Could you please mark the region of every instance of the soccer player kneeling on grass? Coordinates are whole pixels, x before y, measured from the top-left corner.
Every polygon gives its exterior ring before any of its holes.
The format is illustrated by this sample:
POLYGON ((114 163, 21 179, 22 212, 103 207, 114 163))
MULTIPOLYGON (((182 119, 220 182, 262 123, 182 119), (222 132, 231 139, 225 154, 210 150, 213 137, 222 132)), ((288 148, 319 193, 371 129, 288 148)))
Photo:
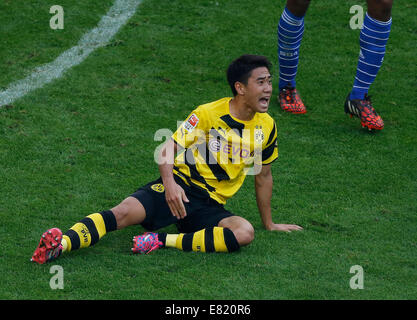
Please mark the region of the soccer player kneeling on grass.
POLYGON ((172 247, 185 251, 218 252, 232 252, 252 242, 254 238, 254 227, 244 218, 233 214, 224 208, 226 201, 238 191, 248 174, 255 174, 255 187, 257 204, 263 224, 267 230, 287 231, 302 230, 300 226, 288 224, 275 224, 272 220, 271 210, 272 184, 271 163, 278 158, 277 141, 277 129, 274 121, 267 113, 272 91, 270 64, 266 57, 253 55, 244 55, 231 63, 227 71, 227 78, 233 93, 233 97, 224 98, 198 107, 193 111, 161 149, 158 163, 160 175, 158 179, 143 186, 112 209, 91 214, 78 222, 63 234, 59 228, 48 229, 42 236, 31 260, 41 264, 59 257, 62 253, 93 245, 107 233, 133 225, 141 224, 146 230, 155 231, 175 223, 179 232, 175 234, 148 232, 133 238, 132 253, 147 253, 163 247, 172 247))

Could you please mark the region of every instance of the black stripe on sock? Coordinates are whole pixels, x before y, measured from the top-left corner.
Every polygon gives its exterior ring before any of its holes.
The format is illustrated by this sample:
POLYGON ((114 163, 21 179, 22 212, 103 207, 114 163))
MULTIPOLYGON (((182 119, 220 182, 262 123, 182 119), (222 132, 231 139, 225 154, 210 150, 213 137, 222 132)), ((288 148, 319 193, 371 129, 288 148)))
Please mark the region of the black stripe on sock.
POLYGON ((184 235, 182 241, 182 245, 183 251, 192 251, 192 245, 194 234, 195 233, 188 233, 184 235))
POLYGON ((83 223, 86 226, 90 233, 91 239, 90 246, 92 246, 97 243, 99 239, 99 235, 96 227, 94 221, 90 218, 86 217, 79 222, 83 223))
POLYGON ((205 231, 205 248, 206 252, 215 252, 214 239, 213 233, 213 229, 212 227, 210 228, 206 228, 205 231))
POLYGON ((228 252, 230 252, 237 251, 240 247, 239 243, 238 242, 235 237, 234 233, 229 229, 228 228, 224 228, 223 230, 224 234, 225 243, 228 250, 228 252))
POLYGON ((74 250, 79 249, 80 245, 80 240, 79 236, 74 230, 70 229, 64 234, 67 236, 68 236, 71 242, 71 250, 74 250))
POLYGON ((105 225, 106 229, 106 232, 109 232, 117 230, 117 222, 115 217, 112 211, 110 210, 106 211, 103 211, 99 213, 102 215, 105 225))
POLYGON ((164 246, 166 245, 166 241, 167 233, 158 233, 158 240, 162 242, 164 246))

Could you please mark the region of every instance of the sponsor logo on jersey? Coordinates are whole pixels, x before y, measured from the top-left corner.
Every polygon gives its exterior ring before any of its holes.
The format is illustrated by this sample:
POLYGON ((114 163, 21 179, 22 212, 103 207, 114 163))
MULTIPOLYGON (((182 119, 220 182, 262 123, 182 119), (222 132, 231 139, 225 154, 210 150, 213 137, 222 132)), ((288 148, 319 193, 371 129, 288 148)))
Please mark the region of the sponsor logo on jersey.
POLYGON ((242 148, 239 146, 231 144, 225 144, 222 149, 223 152, 230 155, 234 156, 238 155, 243 159, 248 158, 251 154, 250 150, 243 148, 242 148))
POLYGON ((210 150, 217 153, 218 152, 221 150, 221 144, 219 140, 211 139, 213 140, 210 140, 208 145, 210 150))

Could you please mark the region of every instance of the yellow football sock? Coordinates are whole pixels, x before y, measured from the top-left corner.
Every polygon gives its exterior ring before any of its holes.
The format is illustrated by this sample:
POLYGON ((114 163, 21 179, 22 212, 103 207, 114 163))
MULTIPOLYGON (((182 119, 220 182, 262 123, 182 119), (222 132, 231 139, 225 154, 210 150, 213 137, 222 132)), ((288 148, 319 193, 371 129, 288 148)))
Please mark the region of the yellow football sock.
POLYGON ((199 231, 192 233, 168 234, 166 235, 165 246, 179 249, 184 251, 207 252, 230 252, 238 250, 240 247, 232 231, 228 228, 216 227, 199 230, 199 231))
POLYGON ((80 221, 70 228, 63 236, 61 243, 63 247, 63 252, 74 250, 91 246, 98 242, 106 233, 117 229, 117 223, 112 211, 103 211, 103 212, 91 214, 80 221))

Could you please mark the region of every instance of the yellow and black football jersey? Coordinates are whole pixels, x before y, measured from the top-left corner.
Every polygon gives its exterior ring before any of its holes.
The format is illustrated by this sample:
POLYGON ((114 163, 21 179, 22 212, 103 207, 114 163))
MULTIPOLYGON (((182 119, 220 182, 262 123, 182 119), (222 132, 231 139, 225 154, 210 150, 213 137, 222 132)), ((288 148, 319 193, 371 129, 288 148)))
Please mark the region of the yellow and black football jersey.
POLYGON ((278 156, 276 122, 266 113, 256 113, 252 120, 246 121, 234 118, 229 112, 229 103, 232 98, 228 97, 197 107, 178 128, 172 137, 178 146, 179 151, 176 157, 174 165, 174 174, 181 178, 187 185, 194 187, 207 194, 219 203, 223 204, 238 191, 248 174, 256 174, 260 172, 262 165, 271 164, 278 156))

